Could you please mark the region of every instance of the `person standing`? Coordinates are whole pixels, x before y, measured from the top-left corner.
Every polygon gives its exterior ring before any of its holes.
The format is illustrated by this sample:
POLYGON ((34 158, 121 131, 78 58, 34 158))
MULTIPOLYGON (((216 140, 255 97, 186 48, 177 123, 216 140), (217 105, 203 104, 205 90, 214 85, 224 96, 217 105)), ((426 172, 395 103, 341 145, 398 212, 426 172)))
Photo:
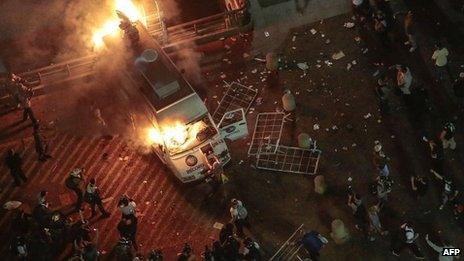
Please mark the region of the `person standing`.
POLYGON ((388 33, 388 24, 386 19, 385 16, 382 11, 378 11, 374 14, 373 18, 374 20, 374 30, 383 46, 388 49, 389 47, 390 49, 390 43, 388 33))
POLYGON ((455 129, 455 127, 453 123, 449 122, 445 124, 441 133, 440 134, 440 139, 442 143, 443 149, 447 149, 448 148, 452 150, 455 150, 456 148, 456 143, 454 139, 455 129))
POLYGON ((252 238, 247 237, 246 239, 245 237, 244 243, 243 252, 242 252, 244 260, 251 261, 261 261, 262 259, 262 257, 259 248, 260 250, 260 248, 259 244, 251 239, 252 238))
POLYGON ((379 201, 379 205, 381 205, 381 206, 387 202, 388 200, 388 195, 391 193, 392 183, 391 179, 387 176, 379 176, 378 178, 377 176, 376 193, 377 197, 379 201))
POLYGON ((135 201, 131 199, 126 196, 123 196, 119 201, 118 206, 121 212, 122 216, 122 218, 127 218, 136 217, 136 205, 135 201))
MULTIPOLYGON (((434 61, 436 69, 437 75, 437 79, 435 80, 439 81, 443 80, 445 72, 446 70, 449 74, 448 60, 447 58, 449 54, 449 53, 448 49, 442 46, 443 45, 439 42, 438 41, 435 45, 435 50, 431 58, 434 61)), ((451 74, 448 75, 451 76, 451 74)))
POLYGON ((405 43, 405 45, 409 45, 411 46, 409 50, 409 52, 413 52, 417 49, 416 32, 415 23, 412 11, 409 11, 406 15, 404 21, 404 29, 408 39, 405 43))
POLYGON ((47 197, 48 193, 48 192, 44 190, 45 191, 41 191, 38 196, 38 205, 44 209, 48 209, 49 208, 49 204, 46 197, 47 197))
POLYGON ((244 237, 244 233, 243 228, 245 227, 249 227, 248 217, 248 213, 247 210, 243 204, 242 201, 236 199, 232 199, 231 202, 230 212, 231 216, 231 220, 232 222, 235 226, 239 237, 244 237))
POLYGON ((181 253, 178 254, 178 256, 177 260, 180 261, 192 261, 196 260, 196 258, 192 248, 188 243, 185 243, 181 253))
POLYGON ((208 196, 208 198, 211 198, 216 194, 223 184, 223 178, 224 174, 222 166, 218 158, 211 149, 207 154, 206 157, 207 162, 208 166, 208 169, 205 176, 207 176, 206 177, 205 181, 211 184, 211 191, 208 196))
POLYGON ((414 230, 411 225, 407 224, 409 223, 405 223, 401 225, 400 230, 399 238, 396 238, 398 239, 391 241, 393 242, 392 251, 393 255, 398 256, 399 256, 401 252, 405 247, 409 248, 417 259, 425 259, 424 255, 421 252, 415 241, 419 236, 419 234, 414 232, 414 230))
POLYGON ((383 148, 380 142, 379 141, 375 141, 373 156, 373 163, 375 167, 379 170, 379 175, 385 177, 389 176, 389 169, 387 163, 389 159, 385 154, 382 149, 383 148))
POLYGON ((47 147, 44 143, 43 139, 40 134, 39 132, 39 128, 34 127, 33 130, 33 134, 35 145, 35 149, 39 157, 39 161, 45 162, 47 160, 52 157, 47 153, 47 147))
POLYGON ((16 152, 12 147, 8 152, 6 158, 5 157, 5 162, 10 171, 10 173, 14 179, 15 185, 16 186, 20 186, 22 180, 24 183, 28 180, 27 179, 22 169, 22 159, 20 153, 16 152))
POLYGON ((367 212, 360 195, 356 193, 350 193, 348 197, 348 206, 352 209, 353 215, 355 219, 355 227, 359 230, 360 230, 367 236, 368 232, 367 227, 368 222, 367 217, 367 212))
POLYGON ((96 214, 96 207, 97 205, 103 217, 105 218, 110 216, 110 213, 109 213, 104 209, 102 201, 100 194, 100 190, 98 188, 96 184, 96 179, 92 178, 87 185, 84 197, 86 201, 91 205, 92 215, 93 218, 96 214))
POLYGON ((80 210, 82 205, 83 199, 83 193, 81 188, 82 188, 84 180, 83 175, 84 169, 80 168, 74 168, 70 173, 65 182, 66 187, 73 191, 76 194, 77 200, 75 204, 75 210, 78 211, 80 210))
MULTIPOLYGON (((425 238, 426 241, 429 246, 435 251, 439 253, 439 257, 438 260, 441 261, 453 261, 455 258, 452 256, 444 256, 443 254, 443 250, 445 249, 456 248, 453 246, 448 242, 444 240, 443 242, 443 246, 439 246, 434 243, 429 239, 429 235, 427 234, 425 238)), ((457 257, 456 259, 458 259, 457 257)))
POLYGON ((413 79, 413 77, 409 68, 405 66, 401 65, 397 67, 397 82, 398 88, 399 88, 407 106, 411 106, 411 87, 413 79))
POLYGON ((413 191, 418 199, 424 197, 427 191, 428 185, 428 178, 420 175, 414 175, 413 177, 412 175, 410 179, 411 183, 411 187, 413 191))
POLYGON ((379 234, 383 236, 387 235, 389 231, 385 231, 382 226, 378 215, 380 211, 380 209, 378 205, 373 205, 375 206, 370 207, 368 212, 370 233, 369 239, 370 241, 374 241, 375 239, 374 234, 379 234))

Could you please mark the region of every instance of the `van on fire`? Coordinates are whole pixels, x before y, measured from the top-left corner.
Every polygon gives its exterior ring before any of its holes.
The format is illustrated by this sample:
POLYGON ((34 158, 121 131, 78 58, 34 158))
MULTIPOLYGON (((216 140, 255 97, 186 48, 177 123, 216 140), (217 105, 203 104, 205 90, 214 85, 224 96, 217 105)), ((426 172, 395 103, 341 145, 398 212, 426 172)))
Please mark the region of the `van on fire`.
POLYGON ((203 179, 208 168, 206 154, 213 152, 223 166, 230 161, 230 155, 227 146, 209 112, 199 96, 176 67, 173 62, 153 38, 149 36, 144 26, 137 26, 140 33, 140 45, 141 49, 135 61, 135 67, 145 81, 141 88, 144 95, 149 101, 154 110, 153 128, 150 137, 154 141, 152 147, 154 151, 164 164, 166 164, 179 180, 185 183, 203 179))

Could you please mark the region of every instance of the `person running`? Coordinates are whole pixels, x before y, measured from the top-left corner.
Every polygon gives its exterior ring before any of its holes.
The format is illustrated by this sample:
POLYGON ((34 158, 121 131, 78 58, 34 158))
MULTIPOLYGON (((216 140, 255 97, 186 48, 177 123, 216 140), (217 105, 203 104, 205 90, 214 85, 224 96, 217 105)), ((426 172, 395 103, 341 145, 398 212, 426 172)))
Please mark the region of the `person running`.
POLYGON ((45 145, 43 139, 41 136, 38 128, 34 127, 33 130, 33 134, 35 145, 35 149, 38 155, 39 162, 40 161, 44 162, 47 160, 51 158, 51 157, 47 152, 47 148, 46 143, 45 145))
POLYGON ((247 210, 243 204, 242 201, 236 199, 232 199, 231 202, 230 212, 231 216, 231 221, 235 226, 239 237, 244 237, 244 233, 243 228, 245 227, 249 227, 248 217, 248 213, 247 210))
POLYGON ((455 150, 456 148, 456 143, 454 139, 455 131, 455 127, 453 123, 449 122, 445 124, 441 133, 440 134, 440 139, 442 143, 443 149, 447 149, 448 148, 452 150, 455 150))
POLYGON ((406 222, 406 223, 402 224, 400 228, 399 238, 393 239, 392 242, 392 251, 393 255, 398 256, 399 256, 402 250, 407 247, 408 248, 413 252, 414 256, 418 259, 425 259, 424 255, 421 252, 415 241, 419 236, 419 234, 414 232, 414 230, 412 226, 406 222))
POLYGON ((96 205, 104 218, 106 218, 110 216, 110 212, 109 214, 104 208, 100 194, 100 190, 98 188, 96 184, 96 179, 92 178, 87 185, 84 197, 89 204, 91 205, 92 215, 93 218, 96 214, 96 205))
POLYGON ((22 169, 22 159, 21 154, 17 152, 12 148, 8 151, 6 158, 5 157, 5 162, 10 171, 11 176, 15 179, 14 180, 15 186, 20 186, 22 180, 24 183, 28 180, 27 179, 22 169))
POLYGON ((82 205, 83 199, 83 192, 81 188, 82 188, 84 180, 83 175, 84 169, 80 168, 74 168, 70 173, 65 182, 66 187, 73 191, 76 194, 77 200, 75 204, 75 209, 76 211, 80 210, 82 205))

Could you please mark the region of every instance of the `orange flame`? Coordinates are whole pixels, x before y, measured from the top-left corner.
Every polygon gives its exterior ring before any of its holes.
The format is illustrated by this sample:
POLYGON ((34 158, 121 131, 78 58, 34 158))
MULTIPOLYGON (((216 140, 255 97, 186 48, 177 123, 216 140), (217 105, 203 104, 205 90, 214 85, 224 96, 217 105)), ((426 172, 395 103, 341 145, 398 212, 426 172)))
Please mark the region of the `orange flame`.
POLYGON ((154 128, 150 128, 148 131, 148 139, 150 143, 160 144, 164 143, 169 150, 175 151, 182 150, 190 146, 190 144, 195 143, 196 139, 198 133, 206 127, 206 125, 203 121, 199 121, 191 125, 184 125, 179 122, 177 122, 172 125, 162 127, 161 130, 154 128))
POLYGON ((99 48, 103 47, 104 43, 103 39, 107 36, 116 36, 119 32, 119 23, 120 21, 115 12, 117 10, 122 12, 128 17, 131 22, 134 22, 142 18, 141 14, 139 10, 133 3, 131 0, 115 0, 113 8, 113 16, 100 28, 95 30, 93 33, 92 41, 95 48, 99 49, 99 48))

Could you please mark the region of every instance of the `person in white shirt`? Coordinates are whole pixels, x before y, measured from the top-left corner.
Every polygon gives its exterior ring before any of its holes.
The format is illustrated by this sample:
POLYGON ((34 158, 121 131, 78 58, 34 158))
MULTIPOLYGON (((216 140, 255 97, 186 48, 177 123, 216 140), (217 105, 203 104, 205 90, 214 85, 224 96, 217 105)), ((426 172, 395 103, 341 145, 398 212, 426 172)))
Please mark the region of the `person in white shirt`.
POLYGON ((129 199, 125 196, 121 198, 118 205, 124 219, 125 218, 135 217, 136 209, 136 203, 131 199, 129 199))
POLYGON ((442 80, 446 70, 450 76, 452 74, 449 74, 448 59, 449 52, 448 49, 442 46, 441 43, 436 43, 435 46, 435 50, 432 56, 432 60, 434 61, 437 72, 437 80, 442 80))
MULTIPOLYGON (((429 235, 427 234, 425 238, 426 241, 429 246, 437 252, 439 253, 439 257, 438 260, 441 261, 453 261, 455 258, 455 257, 451 256, 444 256, 443 254, 443 250, 446 248, 454 248, 454 246, 451 246, 448 242, 444 241, 444 245, 443 246, 439 246, 435 244, 429 239, 429 235)), ((456 259, 458 259, 458 257, 457 256, 456 259)))
POLYGON ((231 213, 231 223, 234 223, 235 226, 237 231, 238 236, 243 237, 244 235, 243 228, 245 227, 249 227, 249 224, 247 219, 248 213, 241 200, 233 199, 231 201, 230 215, 231 213))

